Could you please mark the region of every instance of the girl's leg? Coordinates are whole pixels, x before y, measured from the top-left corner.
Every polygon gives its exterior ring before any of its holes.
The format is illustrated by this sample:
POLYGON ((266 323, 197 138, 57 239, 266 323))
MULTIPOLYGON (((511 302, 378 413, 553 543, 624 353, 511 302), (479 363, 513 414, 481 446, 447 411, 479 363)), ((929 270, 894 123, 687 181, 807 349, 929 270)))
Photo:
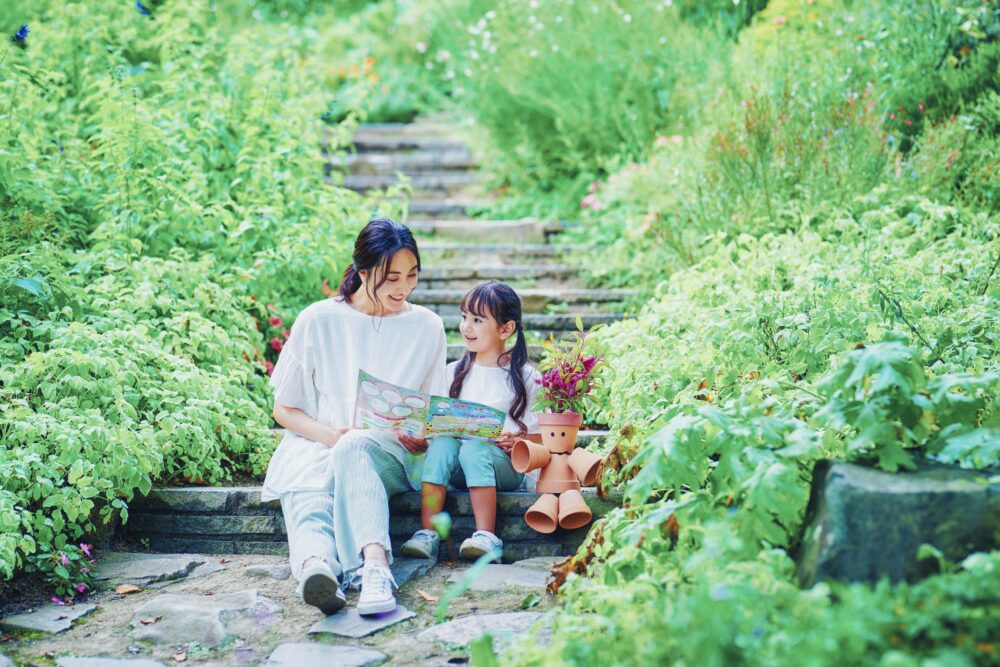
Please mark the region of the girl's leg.
POLYGON ((293 576, 298 580, 304 567, 318 561, 325 561, 335 576, 341 577, 342 569, 338 559, 333 524, 333 497, 330 493, 322 491, 298 491, 284 494, 281 498, 281 505, 288 537, 290 557, 290 564, 293 576))
POLYGON ((455 438, 443 436, 438 436, 431 440, 423 465, 422 485, 421 524, 423 529, 434 529, 431 520, 432 516, 442 511, 446 500, 447 485, 458 468, 461 443, 455 438))
POLYGON ((334 496, 334 530, 337 536, 337 553, 344 572, 353 572, 369 561, 384 563, 391 562, 391 544, 389 536, 389 497, 411 489, 403 464, 391 453, 385 450, 377 439, 362 431, 350 431, 333 448, 333 465, 336 482, 336 492, 334 496))
POLYGON ((470 497, 476 522, 477 530, 495 533, 496 501, 496 492, 498 488, 504 491, 513 490, 519 487, 524 476, 514 470, 508 456, 491 442, 471 440, 464 443, 459 452, 460 465, 470 491, 470 497))

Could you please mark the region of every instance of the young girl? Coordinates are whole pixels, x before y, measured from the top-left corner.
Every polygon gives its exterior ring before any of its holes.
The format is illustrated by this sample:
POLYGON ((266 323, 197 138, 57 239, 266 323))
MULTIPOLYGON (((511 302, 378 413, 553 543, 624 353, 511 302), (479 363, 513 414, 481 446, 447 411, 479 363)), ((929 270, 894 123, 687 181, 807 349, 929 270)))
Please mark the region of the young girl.
POLYGON ((495 534, 496 492, 517 490, 525 477, 513 469, 509 453, 516 439, 533 433, 532 439, 539 439, 537 418, 532 411, 537 393, 540 375, 528 362, 528 352, 521 321, 522 303, 512 288, 501 282, 491 281, 475 288, 464 297, 460 307, 462 316, 460 328, 467 350, 460 361, 447 365, 446 374, 450 397, 482 403, 507 412, 507 418, 501 437, 497 442, 447 437, 437 437, 431 440, 424 464, 422 479, 422 529, 401 547, 401 554, 436 559, 441 537, 432 526, 431 517, 443 509, 447 484, 469 489, 477 530, 459 547, 463 558, 474 559, 488 552, 502 552, 502 542, 495 534), (514 346, 507 350, 506 341, 516 335, 514 346))

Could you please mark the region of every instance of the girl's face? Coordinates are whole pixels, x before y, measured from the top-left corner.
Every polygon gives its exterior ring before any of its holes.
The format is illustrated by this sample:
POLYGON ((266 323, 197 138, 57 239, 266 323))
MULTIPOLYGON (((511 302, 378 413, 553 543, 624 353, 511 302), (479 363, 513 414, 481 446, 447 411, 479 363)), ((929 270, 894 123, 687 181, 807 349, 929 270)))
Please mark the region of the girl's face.
POLYGON ((504 351, 506 339, 514 332, 515 325, 513 321, 500 325, 494 317, 488 314, 478 315, 463 309, 459 329, 468 350, 474 353, 499 353, 504 351))
MULTIPOLYGON (((384 282, 374 290, 375 295, 382 308, 383 314, 395 314, 404 310, 407 306, 406 300, 417 284, 418 278, 417 260, 415 254, 407 249, 401 249, 392 256, 388 266, 384 282)), ((358 273, 362 281, 362 289, 367 295, 375 283, 369 285, 369 280, 377 279, 376 275, 366 270, 362 270, 358 273)))

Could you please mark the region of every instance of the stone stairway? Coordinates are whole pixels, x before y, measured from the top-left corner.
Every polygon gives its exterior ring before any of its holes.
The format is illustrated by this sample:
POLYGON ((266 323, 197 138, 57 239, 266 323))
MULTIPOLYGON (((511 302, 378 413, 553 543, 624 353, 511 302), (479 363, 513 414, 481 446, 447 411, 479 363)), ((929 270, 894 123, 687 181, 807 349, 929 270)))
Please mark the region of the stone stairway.
MULTIPOLYGON (((531 356, 538 361, 541 341, 551 335, 561 337, 574 330, 579 316, 585 327, 621 320, 622 301, 631 295, 631 291, 584 289, 574 268, 561 261, 561 248, 551 242, 565 227, 559 222, 532 219, 512 220, 478 219, 471 215, 489 205, 490 197, 481 184, 479 166, 460 131, 452 122, 430 120, 409 124, 376 124, 361 126, 355 136, 355 152, 345 157, 329 158, 325 171, 329 181, 359 191, 395 186, 401 178, 408 179, 413 192, 407 223, 419 241, 423 270, 411 300, 440 314, 449 336, 448 360, 455 360, 465 351, 457 332, 460 300, 469 289, 486 280, 497 279, 510 283, 521 294, 531 356)), ((257 487, 231 488, 163 488, 133 502, 123 535, 128 542, 164 552, 225 553, 285 553, 286 547, 284 526, 277 503, 261 503, 257 487)), ((586 535, 587 528, 544 535, 532 532, 523 521, 524 512, 537 496, 533 493, 499 493, 497 533, 505 543, 505 560, 571 554, 586 535)), ((419 493, 397 495, 391 506, 393 541, 397 546, 419 527, 419 493)), ((453 517, 454 538, 461 541, 475 529, 467 492, 450 494, 446 508, 453 517)), ((597 517, 606 512, 612 504, 598 500, 592 490, 584 495, 597 517)), ((606 434, 601 431, 583 432, 577 446, 587 446, 606 434)))

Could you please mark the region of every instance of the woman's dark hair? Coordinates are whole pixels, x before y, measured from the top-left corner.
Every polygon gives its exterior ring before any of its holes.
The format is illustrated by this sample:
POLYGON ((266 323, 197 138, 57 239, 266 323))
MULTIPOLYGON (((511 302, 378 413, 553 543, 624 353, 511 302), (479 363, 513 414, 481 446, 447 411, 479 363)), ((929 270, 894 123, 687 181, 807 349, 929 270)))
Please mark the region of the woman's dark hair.
POLYGON ((352 257, 353 261, 344 271, 338 293, 346 302, 351 303, 351 295, 362 286, 360 270, 368 270, 371 295, 377 306, 382 307, 375 292, 386 280, 391 259, 399 251, 405 249, 410 250, 416 258, 418 272, 420 268, 420 257, 415 239, 407 227, 393 220, 386 218, 378 218, 370 221, 357 236, 352 257))
MULTIPOLYGON (((527 347, 522 322, 522 307, 521 300, 513 289, 505 283, 497 281, 490 281, 476 287, 466 294, 460 306, 462 312, 482 317, 488 314, 501 326, 510 322, 515 322, 516 339, 514 347, 503 353, 498 361, 501 366, 506 365, 508 372, 508 383, 515 397, 510 409, 509 414, 518 428, 523 431, 527 428, 521 419, 527 407, 528 393, 524 378, 523 371, 529 360, 527 347)), ((454 379, 449 390, 449 396, 454 399, 459 397, 465 378, 470 370, 476 354, 467 350, 456 366, 454 379)))

